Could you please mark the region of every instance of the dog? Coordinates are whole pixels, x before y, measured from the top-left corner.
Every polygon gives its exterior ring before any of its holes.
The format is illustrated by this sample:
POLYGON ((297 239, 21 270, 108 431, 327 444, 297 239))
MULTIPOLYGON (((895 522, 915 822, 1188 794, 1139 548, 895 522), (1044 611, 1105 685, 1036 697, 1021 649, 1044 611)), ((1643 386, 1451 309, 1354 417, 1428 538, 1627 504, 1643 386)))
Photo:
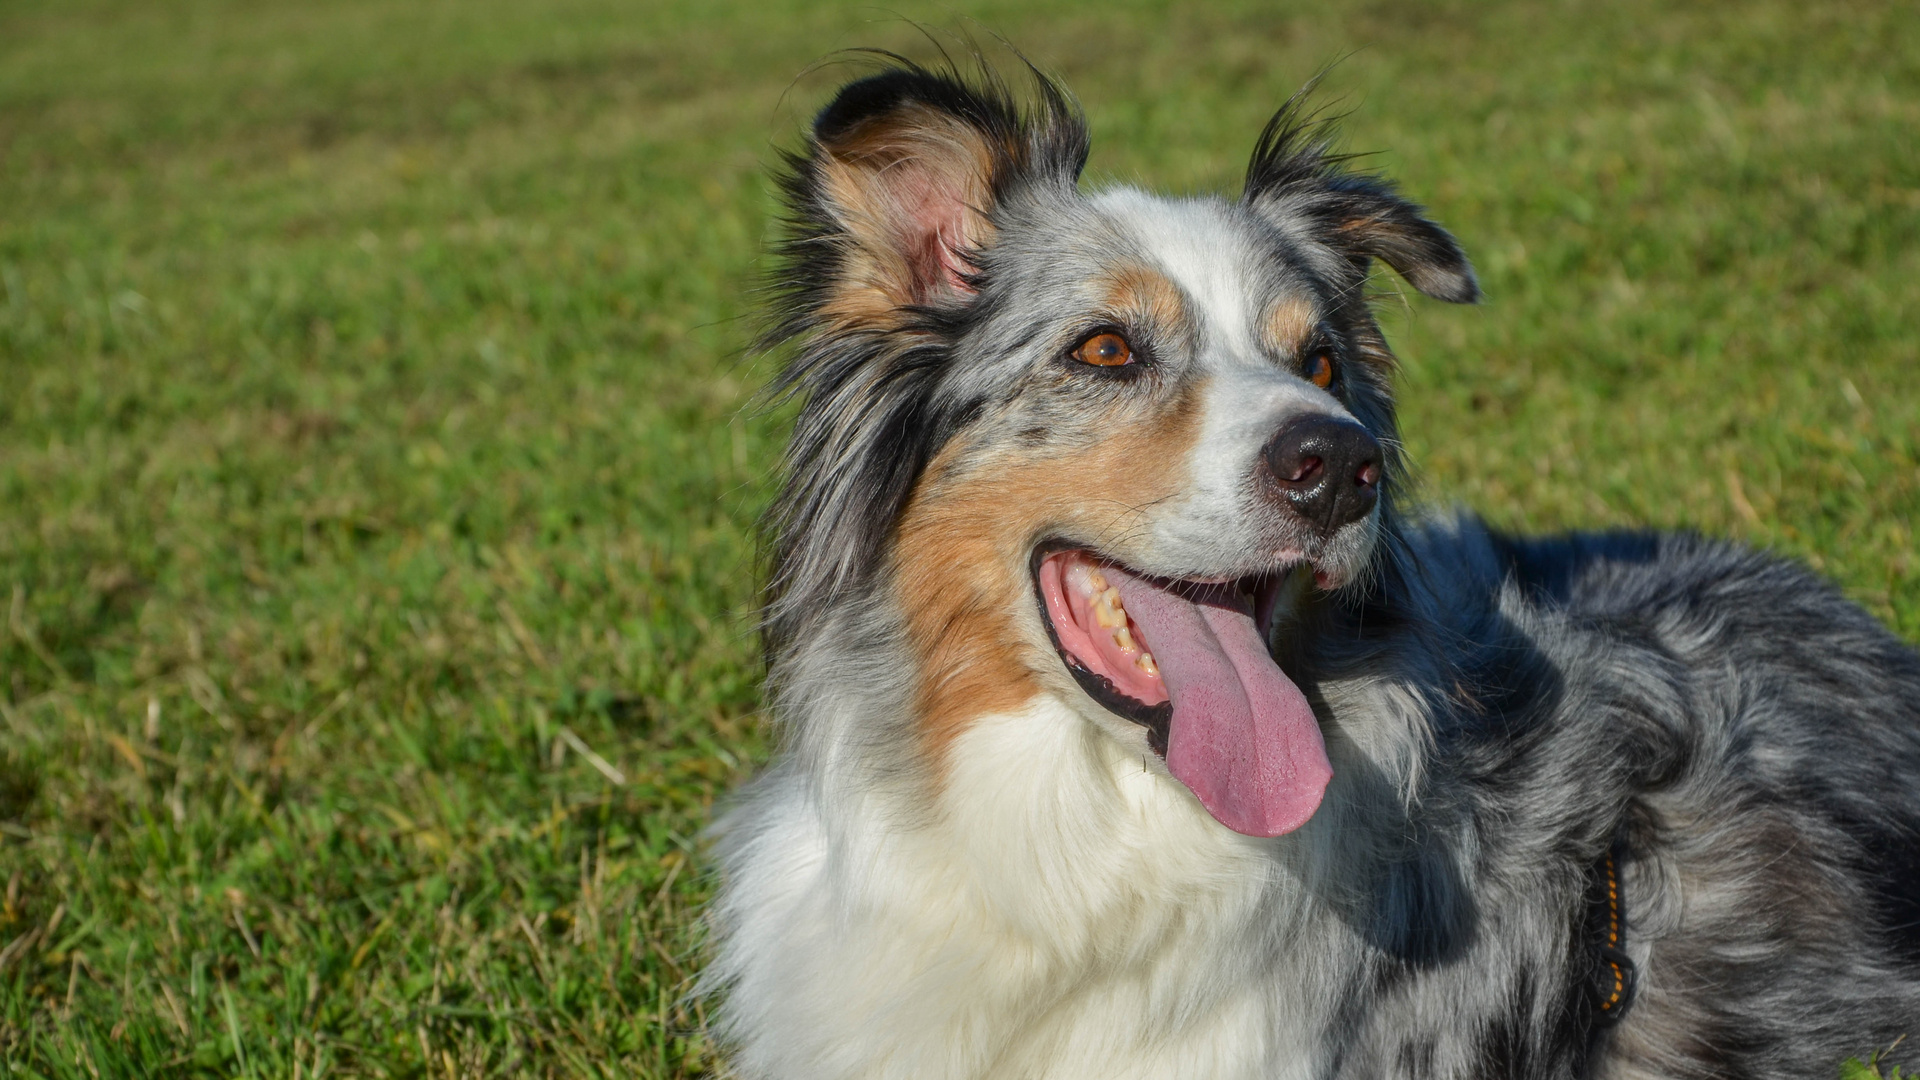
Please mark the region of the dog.
POLYGON ((1068 92, 1044 75, 1017 96, 1004 78, 892 59, 839 90, 783 173, 788 220, 770 340, 792 349, 778 386, 800 402, 769 528, 765 646, 782 754, 716 822, 717 893, 704 991, 739 1076, 798 1078, 1742 1078, 1832 1076, 1840 1061, 1920 1031, 1920 656, 1800 567, 1693 536, 1618 534, 1516 539, 1462 515, 1416 518, 1395 499, 1406 475, 1390 389, 1393 356, 1370 309, 1369 273, 1377 261, 1427 297, 1470 304, 1480 291, 1462 246, 1382 177, 1353 171, 1299 97, 1260 133, 1239 198, 1165 198, 1126 187, 1080 191, 1089 133, 1068 92))

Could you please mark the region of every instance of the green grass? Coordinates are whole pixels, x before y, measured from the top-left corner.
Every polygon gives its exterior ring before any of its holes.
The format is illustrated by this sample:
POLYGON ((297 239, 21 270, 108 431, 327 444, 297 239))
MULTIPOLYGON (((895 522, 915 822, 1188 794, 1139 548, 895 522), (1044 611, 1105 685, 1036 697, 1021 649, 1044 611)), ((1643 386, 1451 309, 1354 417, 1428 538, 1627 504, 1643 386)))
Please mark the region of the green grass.
MULTIPOLYGON (((771 203, 761 169, 838 76, 803 68, 836 48, 874 43, 927 53, 912 28, 886 12, 716 0, 290 4, 16 0, 0 9, 0 779, 0 1069, 19 1076, 689 1075, 714 1066, 682 989, 698 958, 699 833, 716 799, 766 757, 751 620, 754 517, 782 436, 778 420, 741 411, 766 373, 742 348, 771 203)), ((1070 80, 1087 104, 1098 141, 1091 174, 1186 190, 1231 187, 1263 117, 1317 67, 1346 55, 1327 83, 1352 111, 1348 137, 1456 230, 1479 260, 1490 302, 1464 311, 1418 301, 1386 318, 1405 356, 1404 419, 1429 492, 1517 527, 1689 526, 1806 558, 1909 639, 1920 637, 1920 402, 1911 316, 1920 249, 1920 22, 1892 4, 1215 3, 1108 3, 962 6, 1070 80)), ((949 24, 946 7, 903 12, 949 24)))
POLYGON ((1848 1058, 1841 1064, 1838 1080, 1915 1080, 1915 1074, 1908 1072, 1904 1073, 1899 1065, 1893 1065, 1887 1070, 1882 1070, 1881 1061, 1904 1041, 1904 1036, 1891 1046, 1874 1050, 1863 1060, 1859 1058, 1848 1058))

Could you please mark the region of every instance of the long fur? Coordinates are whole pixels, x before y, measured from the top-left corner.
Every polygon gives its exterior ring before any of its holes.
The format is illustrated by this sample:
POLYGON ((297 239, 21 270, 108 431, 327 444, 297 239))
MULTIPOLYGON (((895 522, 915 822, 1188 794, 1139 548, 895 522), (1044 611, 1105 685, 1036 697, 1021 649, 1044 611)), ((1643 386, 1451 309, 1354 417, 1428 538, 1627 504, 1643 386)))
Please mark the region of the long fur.
MULTIPOLYGON (((744 1077, 1806 1077, 1920 1028, 1920 657, 1821 581, 1771 557, 1687 536, 1505 537, 1466 517, 1408 522, 1391 503, 1399 469, 1386 348, 1363 295, 1375 260, 1439 299, 1472 301, 1478 289, 1455 241, 1379 178, 1349 173, 1294 102, 1262 134, 1239 201, 1159 201, 1129 190, 1083 198, 1076 185, 1088 135, 1066 92, 1041 78, 1027 109, 1000 83, 895 62, 828 105, 784 183, 791 223, 773 340, 797 342, 783 385, 803 402, 770 528, 769 689, 786 752, 729 807, 717 829, 723 888, 713 911, 717 948, 702 987, 718 997, 733 1067, 744 1077), (1335 775, 1307 825, 1272 841, 1239 836, 1209 817, 1135 737, 1061 676, 1021 577, 998 568, 1050 529, 1150 559, 1236 567, 1244 493, 1142 492, 1071 464, 1142 433, 1195 432, 1184 456, 1199 479, 1233 458, 1231 385, 1258 388, 1275 409, 1352 417, 1389 449, 1383 506, 1358 527, 1297 541, 1336 580, 1295 593, 1272 637, 1276 660, 1313 703, 1335 775), (1060 365, 1081 292, 1114 261, 1164 268, 1199 331, 1140 330, 1159 364, 1129 382, 1060 365), (1218 257, 1248 294, 1304 297, 1337 341, 1342 380, 1326 393, 1262 369, 1218 329, 1241 298, 1205 293, 1218 257), (1617 1027, 1600 1024, 1590 912, 1595 868, 1616 845, 1638 996, 1617 1027), (900 151, 953 131, 969 142, 987 204, 927 208, 953 177, 906 175, 922 160, 900 151), (1034 464, 1075 479, 1057 493, 1033 485, 1034 464), (875 243, 924 261, 901 271, 875 243), (1196 235, 1205 260, 1179 254, 1196 235)), ((1289 538, 1297 525, 1276 515, 1258 526, 1289 538)), ((1140 455, 1113 451, 1113 474, 1140 455)))

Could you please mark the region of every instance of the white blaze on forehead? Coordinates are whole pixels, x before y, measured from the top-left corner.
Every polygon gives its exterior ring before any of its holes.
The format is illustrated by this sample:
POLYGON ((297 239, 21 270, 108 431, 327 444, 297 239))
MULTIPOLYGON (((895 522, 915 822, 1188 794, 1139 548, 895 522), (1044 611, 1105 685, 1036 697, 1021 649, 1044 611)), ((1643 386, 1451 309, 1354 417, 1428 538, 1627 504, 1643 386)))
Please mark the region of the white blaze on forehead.
POLYGON ((1243 226, 1226 213, 1222 204, 1213 200, 1171 200, 1128 189, 1116 189, 1095 197, 1092 205, 1137 240, 1143 254, 1185 294, 1203 341, 1202 363, 1210 367, 1229 358, 1243 362, 1257 360, 1256 327, 1261 314, 1257 307, 1266 291, 1260 287, 1260 267, 1265 256, 1243 226))

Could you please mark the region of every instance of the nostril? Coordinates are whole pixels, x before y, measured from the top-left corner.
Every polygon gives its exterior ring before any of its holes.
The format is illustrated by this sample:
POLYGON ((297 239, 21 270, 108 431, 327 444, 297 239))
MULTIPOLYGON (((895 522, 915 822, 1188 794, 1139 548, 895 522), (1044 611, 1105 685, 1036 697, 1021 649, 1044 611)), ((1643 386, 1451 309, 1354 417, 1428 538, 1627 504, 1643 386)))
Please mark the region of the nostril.
POLYGON ((1324 463, 1321 458, 1314 456, 1309 456, 1301 459, 1296 470, 1290 475, 1281 476, 1281 479, 1289 483, 1305 483, 1314 478, 1323 468, 1324 463))
POLYGON ((1360 469, 1355 477, 1356 485, 1362 487, 1371 487, 1378 483, 1381 473, 1378 463, 1374 462, 1367 462, 1360 469))

